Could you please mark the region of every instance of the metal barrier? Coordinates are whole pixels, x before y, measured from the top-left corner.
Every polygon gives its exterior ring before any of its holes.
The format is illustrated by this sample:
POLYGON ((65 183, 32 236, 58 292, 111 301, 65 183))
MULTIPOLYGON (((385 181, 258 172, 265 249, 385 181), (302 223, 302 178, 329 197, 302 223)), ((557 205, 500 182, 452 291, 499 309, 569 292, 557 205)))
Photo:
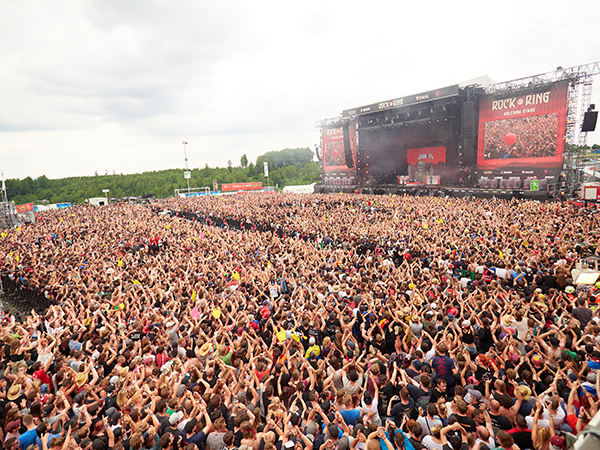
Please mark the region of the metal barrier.
POLYGON ((28 315, 33 308, 38 314, 44 314, 53 302, 42 293, 36 292, 10 278, 6 273, 1 276, 2 286, 2 302, 5 311, 11 308, 18 311, 22 315, 28 315))

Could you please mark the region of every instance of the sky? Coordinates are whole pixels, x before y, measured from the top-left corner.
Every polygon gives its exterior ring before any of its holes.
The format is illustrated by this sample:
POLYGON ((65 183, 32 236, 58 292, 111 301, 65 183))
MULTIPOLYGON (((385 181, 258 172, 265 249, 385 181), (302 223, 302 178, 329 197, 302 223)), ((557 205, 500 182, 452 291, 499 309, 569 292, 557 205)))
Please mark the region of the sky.
MULTIPOLYGON (((185 167, 183 141, 187 141, 188 167, 239 165, 243 153, 252 161, 265 152, 298 147, 316 147, 320 134, 315 122, 338 115, 345 109, 444 87, 487 74, 497 83, 600 60, 600 10, 596 1, 430 1, 426 2, 331 0, 293 2, 262 0, 191 1, 185 0, 85 0, 21 1, 0 0, 0 168, 6 178, 88 176, 107 173, 135 173, 185 167)), ((600 77, 596 75, 593 100, 600 108, 600 77)), ((588 143, 600 142, 600 131, 589 134, 588 143)))

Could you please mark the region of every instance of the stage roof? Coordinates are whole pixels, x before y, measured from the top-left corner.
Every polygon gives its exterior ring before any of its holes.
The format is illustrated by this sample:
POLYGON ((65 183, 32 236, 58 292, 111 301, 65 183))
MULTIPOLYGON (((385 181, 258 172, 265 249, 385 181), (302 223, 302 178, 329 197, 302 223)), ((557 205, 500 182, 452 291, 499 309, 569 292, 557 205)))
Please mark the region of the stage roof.
POLYGON ((422 103, 434 100, 457 96, 459 93, 459 85, 453 85, 447 87, 421 93, 420 94, 407 96, 394 99, 343 111, 342 116, 344 117, 368 114, 415 104, 422 103))

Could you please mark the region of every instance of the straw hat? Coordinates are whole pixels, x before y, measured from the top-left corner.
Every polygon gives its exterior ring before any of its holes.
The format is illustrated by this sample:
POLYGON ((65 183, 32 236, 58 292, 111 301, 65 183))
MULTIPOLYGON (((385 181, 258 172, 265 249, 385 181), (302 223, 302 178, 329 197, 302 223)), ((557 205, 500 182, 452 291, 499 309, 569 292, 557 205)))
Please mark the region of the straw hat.
POLYGON ((515 320, 513 316, 511 315, 507 315, 502 317, 502 324, 505 326, 507 326, 511 324, 515 320))
POLYGON ((204 357, 205 356, 209 353, 210 349, 210 343, 206 342, 208 343, 203 344, 199 351, 200 355, 200 356, 204 357))
POLYGON ((17 399, 20 395, 21 391, 21 384, 17 384, 10 387, 7 394, 7 399, 11 401, 13 401, 17 399))
POLYGON ((87 379, 87 374, 85 373, 78 373, 75 377, 75 381, 76 385, 80 387, 84 385, 86 383, 87 379))

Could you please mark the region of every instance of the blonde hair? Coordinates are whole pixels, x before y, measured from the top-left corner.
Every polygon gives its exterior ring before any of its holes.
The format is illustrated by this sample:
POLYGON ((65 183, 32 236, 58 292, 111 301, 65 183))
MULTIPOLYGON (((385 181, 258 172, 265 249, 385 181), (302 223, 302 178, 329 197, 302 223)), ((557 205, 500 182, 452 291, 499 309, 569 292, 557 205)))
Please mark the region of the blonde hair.
POLYGON ((368 439, 366 443, 366 450, 381 450, 380 442, 379 439, 368 439))
POLYGON ((534 450, 539 450, 545 446, 545 444, 549 442, 551 437, 549 429, 545 427, 542 427, 538 429, 537 436, 537 440, 534 446, 534 450))
POLYGON ((507 392, 507 390, 505 382, 502 380, 497 379, 495 382, 495 383, 498 387, 498 391, 499 391, 504 394, 508 393, 507 392))
POLYGON ((118 392, 116 401, 119 408, 121 408, 126 404, 128 400, 127 391, 124 389, 123 389, 118 392))
POLYGON ((445 403, 438 403, 437 407, 440 416, 445 419, 449 415, 447 414, 448 412, 447 407, 445 403))

